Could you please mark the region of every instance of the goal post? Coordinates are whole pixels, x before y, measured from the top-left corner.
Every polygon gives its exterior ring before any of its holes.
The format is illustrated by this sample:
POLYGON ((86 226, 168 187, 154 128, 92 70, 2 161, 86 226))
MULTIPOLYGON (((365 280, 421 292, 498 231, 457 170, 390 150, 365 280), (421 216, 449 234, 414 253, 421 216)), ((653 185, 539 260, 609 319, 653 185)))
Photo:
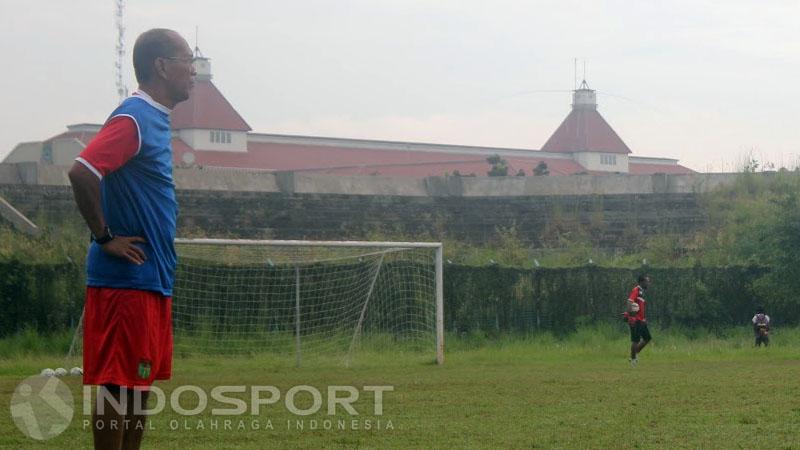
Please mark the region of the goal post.
MULTIPOLYGON (((430 242, 312 241, 302 240, 179 239, 175 240, 178 262, 173 297, 174 354, 177 358, 210 355, 230 356, 267 354, 282 357, 299 365, 315 359, 339 360, 347 364, 359 356, 392 358, 404 352, 423 357, 434 354, 438 365, 444 362, 443 252, 442 243, 430 242)), ((73 339, 68 359, 76 363, 82 351, 82 320, 73 339)))
POLYGON ((361 349, 374 352, 394 352, 401 351, 434 352, 437 364, 444 363, 443 251, 441 243, 411 242, 201 239, 176 239, 175 244, 179 259, 173 303, 173 317, 176 355, 189 355, 197 353, 248 354, 263 352, 292 354, 298 367, 306 358, 342 356, 348 364, 361 349))

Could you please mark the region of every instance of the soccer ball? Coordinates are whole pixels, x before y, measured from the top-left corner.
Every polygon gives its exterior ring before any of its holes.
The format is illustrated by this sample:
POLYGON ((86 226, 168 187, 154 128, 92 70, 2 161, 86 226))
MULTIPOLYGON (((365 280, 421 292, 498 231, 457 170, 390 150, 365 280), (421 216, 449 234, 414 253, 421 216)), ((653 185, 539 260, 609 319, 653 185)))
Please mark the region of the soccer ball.
POLYGON ((60 368, 55 369, 54 374, 58 377, 62 377, 66 375, 67 375, 67 370, 64 368, 58 367, 60 368))
POLYGON ((83 374, 83 372, 82 368, 78 367, 74 367, 70 369, 70 375, 75 376, 79 376, 83 374))
POLYGON ((629 307, 629 312, 635 314, 639 312, 640 308, 639 304, 635 302, 630 302, 629 307))
POLYGON ((52 369, 48 368, 42 370, 40 375, 44 377, 51 377, 55 375, 55 373, 52 369))

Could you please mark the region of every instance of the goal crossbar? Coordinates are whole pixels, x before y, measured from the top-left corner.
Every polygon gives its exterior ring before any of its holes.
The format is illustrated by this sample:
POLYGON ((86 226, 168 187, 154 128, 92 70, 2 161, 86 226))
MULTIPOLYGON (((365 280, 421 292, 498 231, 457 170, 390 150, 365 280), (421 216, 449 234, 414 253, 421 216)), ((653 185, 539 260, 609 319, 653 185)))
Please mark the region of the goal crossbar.
POLYGON ((179 244, 220 245, 261 245, 284 246, 339 247, 361 247, 384 248, 442 248, 442 243, 430 242, 401 242, 379 241, 325 241, 303 240, 262 240, 230 239, 210 239, 200 238, 196 239, 186 238, 176 238, 174 243, 179 244))

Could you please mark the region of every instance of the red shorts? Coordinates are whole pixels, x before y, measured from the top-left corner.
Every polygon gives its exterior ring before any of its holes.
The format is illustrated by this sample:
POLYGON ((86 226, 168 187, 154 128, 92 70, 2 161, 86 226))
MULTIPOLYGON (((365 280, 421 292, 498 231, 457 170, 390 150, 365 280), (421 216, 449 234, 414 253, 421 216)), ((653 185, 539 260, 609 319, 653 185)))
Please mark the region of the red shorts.
POLYGON ((155 379, 164 380, 171 378, 173 344, 171 308, 172 299, 156 292, 139 290, 87 287, 83 326, 83 383, 87 385, 99 385, 110 384, 127 387, 151 385, 155 379))

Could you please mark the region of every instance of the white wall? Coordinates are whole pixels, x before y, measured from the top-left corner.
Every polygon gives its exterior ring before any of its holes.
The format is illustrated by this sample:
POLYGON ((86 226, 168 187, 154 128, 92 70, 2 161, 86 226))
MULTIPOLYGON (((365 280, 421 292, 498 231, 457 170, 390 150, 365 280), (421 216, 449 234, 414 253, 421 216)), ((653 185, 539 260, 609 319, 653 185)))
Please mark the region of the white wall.
POLYGON ((178 137, 195 150, 207 150, 237 152, 247 152, 247 133, 242 131, 212 130, 208 129, 183 129, 178 131, 178 137), (231 137, 231 143, 217 143, 211 141, 211 131, 224 131, 230 133, 231 137))
POLYGON ((47 164, 51 162, 53 165, 68 166, 72 166, 75 158, 82 151, 85 146, 78 140, 74 138, 54 139, 50 145, 52 159, 49 161, 44 161, 43 155, 44 149, 44 142, 31 142, 18 144, 2 163, 15 163, 30 162, 47 164))
POLYGON ((65 166, 72 166, 76 157, 85 147, 79 140, 72 138, 66 139, 57 139, 52 142, 52 163, 56 165, 65 166))
POLYGON ((577 162, 590 171, 601 171, 627 173, 629 172, 629 160, 628 155, 622 154, 587 152, 573 153, 576 162, 577 162), (612 165, 602 164, 601 155, 616 156, 616 164, 612 165))
POLYGON ((18 144, 6 158, 1 162, 6 163, 35 162, 39 162, 42 154, 43 142, 26 142, 18 144))

